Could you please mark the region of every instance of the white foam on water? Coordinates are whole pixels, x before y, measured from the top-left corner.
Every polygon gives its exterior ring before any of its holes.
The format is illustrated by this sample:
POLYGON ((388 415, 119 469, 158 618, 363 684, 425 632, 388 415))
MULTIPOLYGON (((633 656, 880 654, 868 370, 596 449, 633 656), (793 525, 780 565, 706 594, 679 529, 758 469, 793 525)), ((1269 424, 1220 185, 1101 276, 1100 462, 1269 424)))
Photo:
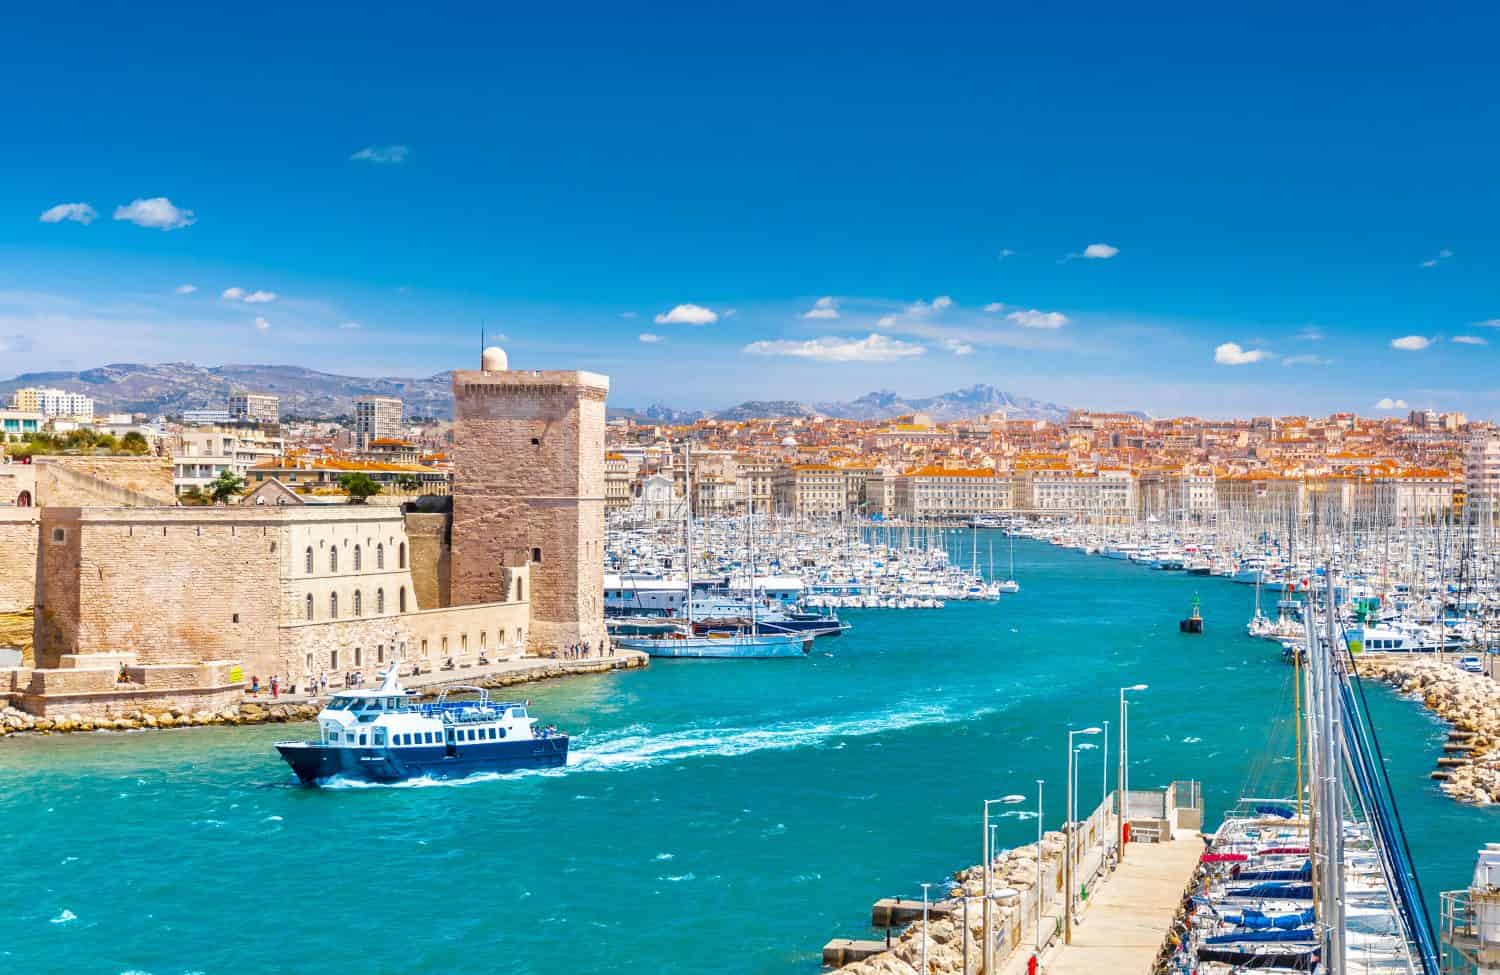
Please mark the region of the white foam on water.
POLYGON ((271 815, 265 818, 265 822, 283 822, 283 817, 279 815, 271 815))
POLYGON ((1034 811, 1020 810, 1009 810, 1000 814, 998 818, 1014 818, 1022 821, 1036 819, 1038 814, 1034 811))
POLYGON ((690 872, 682 875, 666 876, 657 877, 660 880, 664 880, 670 882, 681 882, 695 880, 695 874, 690 872))
POLYGON ((443 779, 423 776, 390 783, 335 777, 320 783, 325 789, 457 787, 537 776, 559 776, 574 773, 641 769, 698 758, 736 757, 764 750, 785 750, 816 746, 835 739, 863 737, 928 725, 957 723, 994 713, 994 708, 965 709, 951 706, 915 705, 896 707, 884 712, 830 721, 788 721, 753 728, 704 726, 654 733, 644 725, 632 725, 594 740, 578 737, 565 767, 477 773, 460 779, 443 779))
POLYGON ((1187 736, 1182 739, 1182 743, 1187 744, 1194 744, 1199 743, 1202 741, 1201 737, 1193 736, 1187 736))
POLYGON ((658 861, 665 861, 674 859, 675 855, 668 852, 657 853, 654 859, 658 861))
POLYGON ((64 924, 76 920, 77 916, 72 911, 65 908, 55 917, 49 920, 51 924, 64 924))

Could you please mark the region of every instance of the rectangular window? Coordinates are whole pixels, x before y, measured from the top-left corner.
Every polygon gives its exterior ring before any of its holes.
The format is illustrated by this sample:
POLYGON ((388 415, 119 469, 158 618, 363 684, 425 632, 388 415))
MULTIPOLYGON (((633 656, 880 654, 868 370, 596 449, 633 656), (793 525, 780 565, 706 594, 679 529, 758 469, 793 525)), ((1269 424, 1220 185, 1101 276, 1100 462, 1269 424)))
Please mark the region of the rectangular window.
POLYGON ((434 737, 432 732, 424 732, 425 738, 425 743, 429 744, 433 744, 433 737, 434 737))
POLYGON ((359 736, 359 741, 358 743, 362 746, 367 744, 367 734, 361 733, 359 736))

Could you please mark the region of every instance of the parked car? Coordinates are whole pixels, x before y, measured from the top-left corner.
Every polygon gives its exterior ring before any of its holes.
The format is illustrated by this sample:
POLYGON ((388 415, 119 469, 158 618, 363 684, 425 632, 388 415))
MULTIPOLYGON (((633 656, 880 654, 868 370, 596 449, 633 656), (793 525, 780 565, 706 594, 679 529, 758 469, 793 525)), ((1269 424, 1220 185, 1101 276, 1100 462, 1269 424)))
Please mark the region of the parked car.
POLYGON ((1471 673, 1484 673, 1483 663, 1480 657, 1476 655, 1466 655, 1459 660, 1458 665, 1462 670, 1471 673))

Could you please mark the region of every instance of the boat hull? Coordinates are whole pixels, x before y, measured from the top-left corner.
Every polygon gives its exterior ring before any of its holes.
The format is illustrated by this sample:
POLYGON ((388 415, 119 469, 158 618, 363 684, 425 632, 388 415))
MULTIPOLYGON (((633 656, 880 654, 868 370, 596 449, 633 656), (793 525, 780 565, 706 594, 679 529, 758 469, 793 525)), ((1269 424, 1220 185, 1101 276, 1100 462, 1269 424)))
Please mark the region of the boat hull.
POLYGON ((622 648, 642 651, 655 658, 678 659, 746 659, 799 658, 807 655, 813 637, 798 635, 790 638, 775 636, 759 636, 751 638, 713 638, 616 640, 615 645, 622 648))
POLYGON ((451 755, 444 746, 391 748, 371 747, 331 747, 315 742, 281 742, 276 744, 277 750, 303 784, 314 784, 337 777, 380 782, 396 782, 417 778, 456 779, 484 772, 501 772, 558 767, 566 764, 569 739, 565 734, 535 739, 462 745, 451 755))

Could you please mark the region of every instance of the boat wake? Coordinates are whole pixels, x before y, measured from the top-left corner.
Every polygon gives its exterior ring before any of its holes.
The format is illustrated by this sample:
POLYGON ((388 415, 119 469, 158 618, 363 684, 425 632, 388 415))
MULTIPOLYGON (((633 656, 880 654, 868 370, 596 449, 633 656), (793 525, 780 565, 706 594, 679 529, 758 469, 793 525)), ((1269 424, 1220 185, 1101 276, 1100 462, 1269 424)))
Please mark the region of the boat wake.
POLYGON ((590 741, 586 736, 575 737, 567 766, 559 768, 480 773, 459 779, 441 779, 425 776, 389 783, 335 777, 322 783, 324 789, 386 789, 466 786, 501 780, 511 781, 534 777, 555 777, 578 773, 634 770, 701 758, 731 758, 762 751, 815 747, 843 739, 864 737, 921 726, 949 724, 995 713, 993 708, 965 709, 931 705, 896 708, 885 712, 833 721, 789 721, 756 728, 732 727, 689 727, 657 734, 645 725, 633 725, 590 741))

